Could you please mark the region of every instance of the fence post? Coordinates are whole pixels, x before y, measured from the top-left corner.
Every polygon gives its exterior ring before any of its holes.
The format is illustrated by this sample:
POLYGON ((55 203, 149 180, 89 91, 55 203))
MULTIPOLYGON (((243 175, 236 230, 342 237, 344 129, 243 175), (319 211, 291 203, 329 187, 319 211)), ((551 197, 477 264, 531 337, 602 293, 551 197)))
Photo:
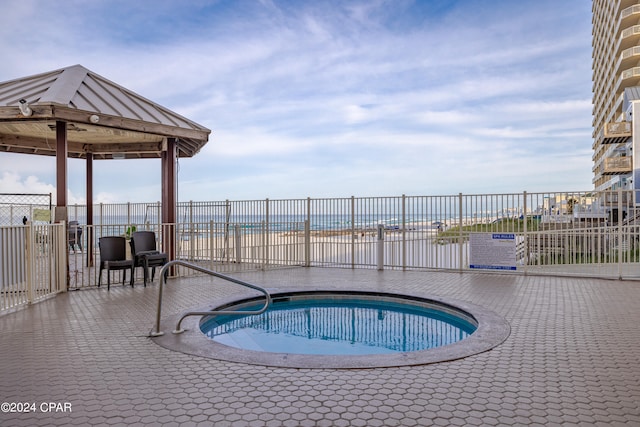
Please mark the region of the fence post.
MULTIPOLYGON (((196 250, 195 246, 196 246, 194 229, 193 212, 193 202, 191 199, 189 202, 189 213, 188 236, 189 247, 188 251, 189 255, 189 260, 195 260, 196 250)), ((183 224, 183 234, 184 232, 184 226, 183 224)), ((182 236, 181 241, 182 243, 182 236)))
MULTIPOLYGON (((30 220, 25 228, 25 244, 26 248, 25 261, 26 278, 27 290, 27 302, 30 304, 33 300, 34 272, 33 270, 35 265, 34 264, 35 256, 34 252, 35 246, 33 243, 35 239, 33 237, 34 235, 33 224, 30 220)), ((51 224, 49 227, 51 228, 51 224)))
POLYGON ((265 261, 265 265, 268 266, 269 264, 269 259, 270 253, 269 249, 270 241, 270 234, 269 207, 269 199, 268 197, 265 201, 266 204, 265 209, 265 261))
POLYGON ((54 258, 59 259, 58 268, 57 287, 56 292, 67 292, 69 285, 69 268, 67 238, 67 224, 63 222, 53 230, 57 233, 57 239, 53 240, 57 243, 57 247, 53 250, 59 255, 54 258))
POLYGON ((308 219, 304 221, 304 263, 305 267, 310 267, 311 262, 310 261, 310 222, 308 219))
POLYGON ((311 220, 310 222, 311 210, 311 198, 307 197, 306 215, 305 228, 305 266, 310 268, 311 262, 311 241, 310 228, 311 220))
POLYGON ((241 227, 238 223, 234 227, 234 235, 235 251, 236 263, 241 265, 242 261, 242 244, 241 227))
POLYGON ((214 221, 210 219, 209 224, 209 231, 208 235, 209 243, 209 251, 210 265, 210 269, 213 270, 214 268, 214 256, 215 251, 214 247, 215 243, 215 238, 214 236, 215 232, 215 228, 214 221))
POLYGON ((523 252, 524 250, 523 257, 523 271, 526 276, 527 273, 527 269, 529 252, 528 247, 528 227, 527 204, 527 193, 525 190, 523 193, 523 252))
POLYGON ((225 216, 223 234, 224 246, 223 259, 227 258, 226 259, 227 264, 230 258, 229 251, 229 242, 230 220, 230 215, 231 211, 230 204, 228 198, 225 201, 225 216))
POLYGON ((378 233, 377 234, 377 270, 382 271, 384 268, 384 228, 383 224, 378 224, 377 229, 378 233))
POLYGON ((463 197, 462 193, 459 193, 459 243, 458 241, 459 249, 459 271, 463 273, 463 264, 464 260, 463 253, 464 246, 463 235, 463 197))
POLYGON ((402 196, 402 204, 401 208, 402 216, 402 232, 401 236, 402 240, 402 249, 401 247, 402 252, 401 256, 402 262, 402 270, 406 272, 406 213, 406 196, 404 193, 402 196))
POLYGON ((618 227, 617 231, 618 237, 618 279, 622 281, 622 274, 623 252, 623 225, 622 196, 623 194, 621 186, 618 190, 618 214, 617 223, 618 227))
POLYGON ((351 212, 351 267, 353 270, 355 267, 355 241, 356 237, 355 224, 355 197, 351 195, 351 204, 350 208, 351 212))
MULTIPOLYGON (((157 228, 158 232, 160 231, 162 223, 162 206, 161 201, 157 201, 157 209, 156 213, 157 223, 157 228)), ((160 232, 159 235, 161 234, 160 232)))

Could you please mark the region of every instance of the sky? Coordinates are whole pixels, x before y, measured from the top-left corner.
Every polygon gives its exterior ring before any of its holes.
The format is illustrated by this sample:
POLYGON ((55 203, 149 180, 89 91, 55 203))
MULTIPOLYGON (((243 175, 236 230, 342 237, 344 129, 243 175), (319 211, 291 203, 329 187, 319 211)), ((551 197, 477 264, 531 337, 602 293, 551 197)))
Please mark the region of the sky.
MULTIPOLYGON (((212 130, 208 144, 193 158, 178 160, 178 201, 205 201, 337 197, 402 196, 592 190, 591 65, 591 2, 583 0, 224 0, 0 0, 0 82, 79 64, 100 75, 212 130)), ((97 203, 160 201, 160 159, 94 161, 94 198, 97 203)), ((0 193, 55 193, 54 157, 0 153, 0 193)), ((85 202, 85 161, 69 159, 69 204, 85 202)))

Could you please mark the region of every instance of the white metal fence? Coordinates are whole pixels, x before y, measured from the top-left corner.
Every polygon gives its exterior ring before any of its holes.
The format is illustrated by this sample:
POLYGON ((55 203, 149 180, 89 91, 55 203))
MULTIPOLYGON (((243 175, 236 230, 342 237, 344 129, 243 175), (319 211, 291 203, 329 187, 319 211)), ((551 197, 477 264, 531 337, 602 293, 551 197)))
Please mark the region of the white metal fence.
POLYGON ((67 266, 66 236, 64 224, 54 224, 36 225, 32 224, 28 226, 16 226, 0 227, 0 312, 5 311, 34 302, 66 290, 67 266))
MULTIPOLYGON (((72 206, 68 208, 69 220, 80 222, 79 235, 67 236, 70 287, 94 286, 97 282, 99 261, 98 241, 101 236, 126 235, 134 229, 147 229, 156 232, 159 248, 163 248, 172 239, 176 258, 228 271, 243 268, 267 268, 277 266, 312 266, 411 270, 428 269, 463 271, 470 269, 470 234, 475 233, 506 233, 514 236, 516 244, 514 265, 516 273, 584 276, 634 279, 640 277, 640 221, 633 192, 619 190, 610 192, 572 192, 429 196, 412 196, 351 198, 192 202, 178 204, 178 224, 160 224, 160 203, 103 204, 94 206, 93 226, 86 226, 86 206, 72 206)), ((12 264, 23 250, 20 245, 21 227, 14 227, 3 245, 2 262, 12 264)), ((176 275, 193 274, 191 270, 176 268, 176 275)))
MULTIPOLYGON (((571 192, 430 196, 412 196, 351 198, 189 202, 179 204, 175 238, 179 258, 221 264, 245 264, 261 267, 276 265, 332 266, 355 268, 378 268, 380 255, 377 228, 380 224, 384 230, 382 267, 393 269, 445 269, 464 270, 469 268, 469 234, 474 233, 515 233, 517 243, 517 271, 556 274, 585 274, 610 277, 636 277, 633 266, 640 261, 637 240, 638 221, 633 192, 618 190, 610 192, 571 192)), ((161 232, 159 203, 129 203, 116 205, 95 205, 94 227, 114 227, 122 234, 128 225, 161 232)), ((76 206, 69 209, 70 218, 83 222, 84 207, 76 206)))

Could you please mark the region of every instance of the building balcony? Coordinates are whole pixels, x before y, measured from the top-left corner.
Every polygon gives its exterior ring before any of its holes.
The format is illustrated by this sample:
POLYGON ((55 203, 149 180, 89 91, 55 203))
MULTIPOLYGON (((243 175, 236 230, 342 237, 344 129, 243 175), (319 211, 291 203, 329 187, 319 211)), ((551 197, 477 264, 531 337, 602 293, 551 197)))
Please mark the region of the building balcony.
POLYGON ((620 204, 620 203, 624 206, 628 206, 632 196, 631 192, 627 191, 607 191, 603 190, 602 193, 603 197, 602 200, 604 205, 609 206, 615 206, 620 204))
POLYGON ((626 156, 628 157, 612 157, 604 159, 604 162, 602 172, 603 175, 619 175, 628 174, 632 172, 633 168, 632 157, 626 156))
POLYGON ((619 45, 618 49, 622 50, 630 48, 633 46, 637 45, 640 40, 640 25, 634 25, 634 26, 624 29, 621 34, 619 41, 619 45))
POLYGON ((640 79, 640 67, 634 67, 624 70, 621 74, 621 79, 624 83, 624 87, 636 86, 640 79))
POLYGON ((635 4, 626 8, 621 11, 618 23, 619 27, 625 29, 630 27, 638 23, 638 17, 640 14, 640 4, 635 4))
POLYGON ((630 137, 632 136, 632 123, 624 121, 622 122, 606 123, 603 130, 603 137, 602 144, 616 144, 624 142, 630 137))
POLYGON ((621 53, 616 65, 615 70, 625 70, 633 66, 638 64, 640 56, 640 46, 635 46, 625 50, 621 53))

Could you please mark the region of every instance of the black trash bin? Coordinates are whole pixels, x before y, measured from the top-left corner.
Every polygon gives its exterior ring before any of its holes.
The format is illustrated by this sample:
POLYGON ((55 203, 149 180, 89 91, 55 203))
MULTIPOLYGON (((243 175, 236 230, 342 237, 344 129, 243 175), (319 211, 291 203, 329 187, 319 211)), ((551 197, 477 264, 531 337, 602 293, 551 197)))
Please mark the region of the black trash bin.
POLYGON ((69 250, 75 252, 77 246, 81 252, 82 250, 82 229, 77 221, 69 221, 68 226, 68 242, 69 250))

